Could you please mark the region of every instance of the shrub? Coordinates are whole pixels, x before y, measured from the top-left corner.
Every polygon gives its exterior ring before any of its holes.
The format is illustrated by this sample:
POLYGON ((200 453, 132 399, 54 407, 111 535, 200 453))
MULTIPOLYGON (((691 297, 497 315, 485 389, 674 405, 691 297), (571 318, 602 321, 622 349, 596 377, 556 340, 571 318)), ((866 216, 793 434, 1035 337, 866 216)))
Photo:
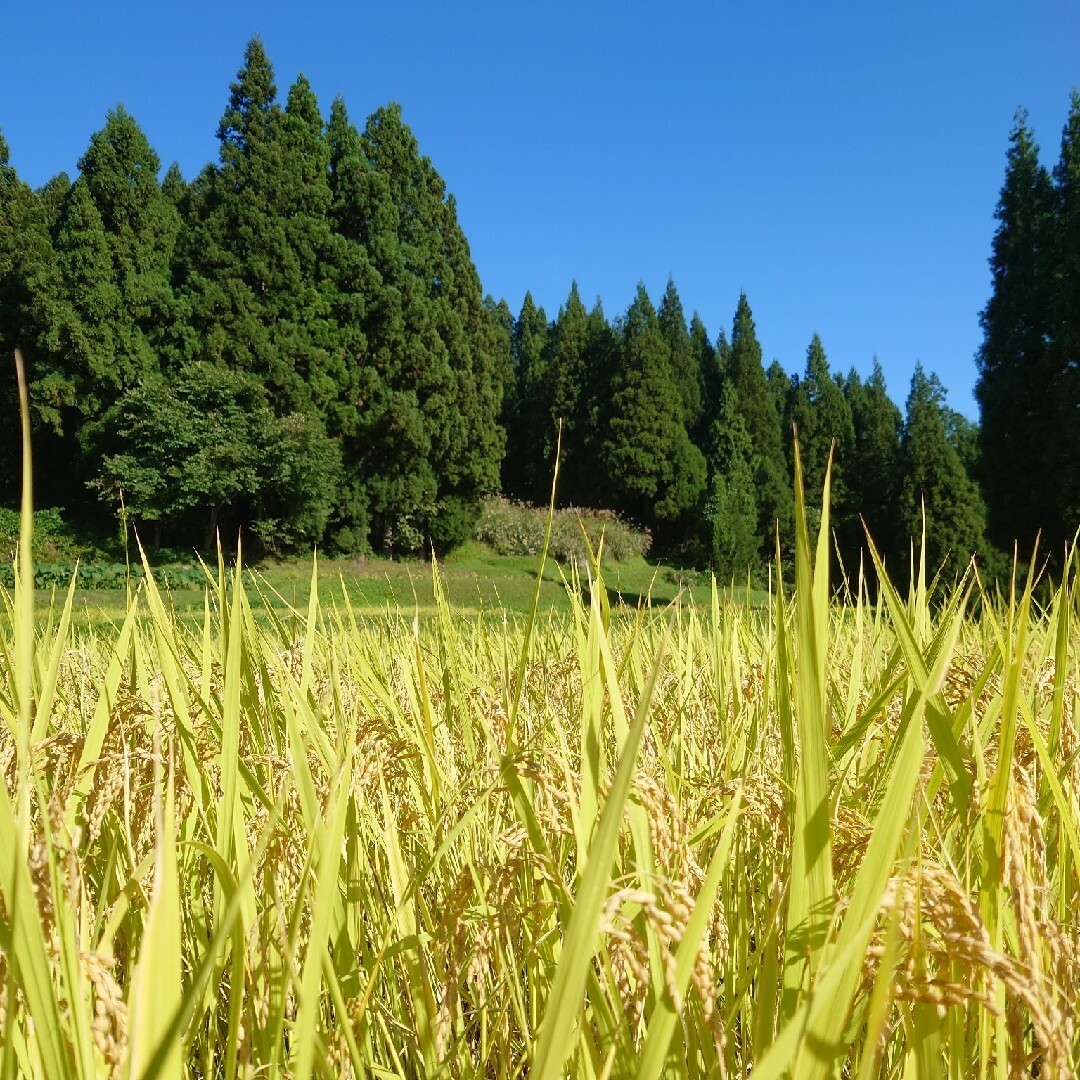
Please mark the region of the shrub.
MULTIPOLYGON (((126 587, 129 571, 124 563, 85 563, 78 566, 78 588, 106 590, 119 590, 126 587)), ((202 588, 206 583, 206 576, 200 568, 190 567, 154 567, 152 573, 157 583, 171 589, 186 588, 202 588)), ((58 563, 36 563, 34 568, 35 586, 42 589, 67 588, 76 569, 75 562, 58 563)), ((9 589, 13 588, 15 579, 14 566, 8 562, 0 566, 0 586, 9 589)), ((143 565, 135 563, 130 568, 131 581, 137 582, 145 576, 143 565)))
MULTIPOLYGON (((33 518, 33 540, 32 551, 35 561, 73 561, 80 553, 80 547, 70 526, 63 520, 63 509, 52 507, 35 511, 33 518)), ((18 543, 20 528, 20 516, 17 510, 0 507, 0 555, 6 564, 13 561, 18 543)))
MULTIPOLYGON (((604 552, 610 561, 621 562, 647 554, 650 543, 649 532, 630 526, 611 511, 567 508, 556 511, 552 522, 550 554, 559 561, 585 560, 586 552, 582 531, 583 526, 595 551, 603 536, 604 552)), ((547 510, 496 497, 484 500, 474 537, 504 555, 537 555, 541 551, 547 528, 547 510)))

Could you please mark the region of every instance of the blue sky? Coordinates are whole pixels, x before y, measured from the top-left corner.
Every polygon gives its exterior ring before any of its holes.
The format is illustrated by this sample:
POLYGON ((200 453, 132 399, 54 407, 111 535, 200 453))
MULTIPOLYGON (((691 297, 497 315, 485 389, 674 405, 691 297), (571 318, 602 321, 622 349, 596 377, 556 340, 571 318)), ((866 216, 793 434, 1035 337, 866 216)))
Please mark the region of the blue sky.
POLYGON ((881 3, 518 3, 368 3, 100 3, 9 4, 2 19, 5 61, 0 123, 19 174, 35 187, 63 169, 70 173, 109 109, 121 102, 139 121, 165 164, 175 159, 188 179, 218 153, 214 134, 248 38, 260 34, 276 70, 281 98, 300 71, 311 80, 325 112, 338 92, 358 125, 378 106, 394 99, 453 193, 485 290, 519 308, 527 288, 553 317, 575 278, 588 305, 599 294, 610 317, 626 308, 640 279, 658 301, 670 273, 688 312, 698 310, 712 335, 730 324, 741 289, 749 295, 765 357, 801 373, 810 337, 819 332, 833 369, 868 371, 875 353, 883 363, 891 394, 902 405, 916 360, 942 377, 954 407, 974 417, 978 314, 989 294, 988 258, 1012 117, 1024 105, 1048 165, 1056 162, 1071 89, 1080 84, 1080 1, 881 3))

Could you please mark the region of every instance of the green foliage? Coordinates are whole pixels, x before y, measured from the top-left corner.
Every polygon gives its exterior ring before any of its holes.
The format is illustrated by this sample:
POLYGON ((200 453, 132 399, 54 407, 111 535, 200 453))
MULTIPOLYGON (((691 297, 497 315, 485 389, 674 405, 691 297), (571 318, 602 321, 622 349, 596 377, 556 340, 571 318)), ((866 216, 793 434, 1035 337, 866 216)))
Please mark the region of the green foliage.
POLYGON ((497 421, 502 404, 497 331, 483 302, 479 281, 457 219, 456 204, 394 105, 372 114, 363 133, 354 137, 339 106, 333 131, 331 164, 338 229, 353 247, 350 266, 378 284, 367 296, 361 320, 366 343, 364 357, 357 357, 356 417, 345 444, 346 475, 364 486, 370 534, 376 546, 393 547, 395 534, 407 530, 442 543, 460 535, 469 514, 464 506, 497 489, 505 436, 497 421))
POLYGON ((21 347, 27 356, 33 340, 33 308, 30 282, 53 257, 45 214, 41 201, 17 175, 10 163, 9 146, 0 132, 0 500, 13 503, 18 499, 17 480, 21 472, 19 425, 13 421, 18 411, 16 385, 12 360, 15 347, 21 347))
POLYGON ((902 473, 901 452, 902 413, 888 395, 881 365, 875 357, 871 376, 864 384, 853 370, 845 380, 843 392, 851 411, 854 442, 844 470, 848 491, 848 512, 837 524, 841 558, 850 577, 857 575, 860 563, 869 575, 873 569, 866 544, 867 529, 889 566, 906 567, 908 559, 907 535, 899 520, 899 498, 902 473))
POLYGON ((506 405, 507 451, 503 472, 503 490, 514 497, 537 503, 545 502, 550 491, 555 456, 548 453, 555 443, 557 419, 552 416, 552 398, 548 373, 550 344, 548 320, 544 309, 537 307, 530 292, 526 292, 521 309, 511 331, 514 396, 506 405))
POLYGON ((970 555, 985 550, 985 508, 976 484, 966 473, 957 450, 949 440, 946 423, 945 392, 936 375, 927 376, 917 364, 907 402, 900 457, 902 481, 900 491, 901 527, 917 548, 922 535, 924 507, 926 518, 926 551, 932 570, 942 566, 947 580, 953 580, 963 571, 970 555))
POLYGON ((1046 537, 1059 553, 1071 541, 1080 522, 1080 89, 1071 91, 1069 111, 1062 137, 1060 156, 1054 170, 1055 226, 1050 247, 1053 262, 1047 274, 1052 284, 1052 334, 1050 379, 1042 391, 1052 400, 1050 423, 1043 436, 1049 444, 1048 466, 1055 488, 1056 528, 1046 537))
POLYGON ((672 550, 686 534, 686 522, 698 508, 705 488, 705 461, 700 451, 693 445, 683 421, 684 409, 682 398, 671 371, 670 350, 644 286, 639 283, 637 295, 624 320, 621 360, 613 385, 611 418, 602 457, 615 492, 615 507, 631 519, 650 529, 662 550, 672 550))
POLYGON ((734 319, 731 344, 724 362, 724 376, 735 392, 735 402, 756 456, 755 481, 759 514, 756 532, 763 540, 762 559, 771 558, 778 524, 782 534, 788 534, 793 508, 786 470, 786 458, 777 409, 762 364, 762 350, 757 338, 751 310, 745 294, 741 294, 734 319))
MULTIPOLYGON (((35 511, 33 517, 33 557, 35 562, 50 563, 62 559, 70 562, 78 555, 81 545, 69 525, 64 519, 61 508, 52 507, 35 511)), ((13 564, 20 534, 20 516, 18 511, 0 507, 0 565, 13 564)))
POLYGON ((550 342, 546 381, 549 419, 543 454, 548 464, 548 484, 558 442, 557 435, 561 425, 560 486, 555 495, 561 504, 574 504, 587 495, 592 467, 585 452, 586 424, 583 407, 588 329, 588 316, 575 281, 566 302, 561 308, 550 330, 550 342))
MULTIPOLYGON (((122 590, 144 578, 147 574, 141 564, 127 565, 123 563, 90 562, 77 564, 73 562, 54 563, 36 562, 34 568, 35 588, 46 590, 66 590, 74 577, 78 588, 86 590, 122 590)), ((182 566, 178 567, 155 567, 151 574, 157 584, 170 589, 202 589, 206 584, 206 574, 201 567, 182 566)), ((3 562, 0 566, 0 588, 14 589, 15 571, 12 565, 3 562)))
POLYGON ((329 441, 317 417, 299 412, 278 419, 268 405, 261 385, 249 375, 197 360, 185 366, 172 380, 157 375, 125 393, 97 424, 87 428, 85 437, 101 469, 93 482, 103 498, 115 506, 122 497, 133 521, 157 523, 172 532, 202 523, 202 542, 211 545, 218 530, 248 525, 271 550, 318 540, 329 517, 339 464, 336 445, 329 441))
MULTIPOLYGON (((618 563, 645 556, 649 552, 650 538, 646 531, 632 526, 610 511, 568 508, 555 511, 551 525, 549 554, 558 561, 586 564, 588 556, 582 534, 584 528, 594 552, 602 539, 605 559, 618 563)), ((489 546, 501 555, 537 556, 543 548, 548 522, 548 510, 500 498, 485 499, 475 529, 475 539, 489 546)))
POLYGON ((818 491, 822 489, 829 460, 833 458, 832 481, 833 504, 839 514, 846 511, 849 494, 846 476, 849 458, 854 448, 855 437, 851 408, 830 370, 820 338, 815 333, 808 349, 804 377, 795 385, 790 410, 791 423, 798 436, 807 491, 818 491))
POLYGON ((706 448, 708 441, 708 433, 715 418, 720 399, 722 380, 717 350, 711 344, 707 330, 699 314, 695 311, 691 319, 689 331, 693 366, 698 378, 698 409, 696 422, 690 427, 692 439, 699 448, 706 448))
MULTIPOLYGON (((311 84, 300 75, 280 104, 271 62, 257 37, 248 44, 218 127, 219 157, 188 184, 174 164, 159 183, 160 160, 135 120, 119 106, 91 138, 73 183, 62 173, 35 193, 17 179, 0 136, 0 351, 19 345, 28 359, 39 475, 39 504, 71 507, 73 520, 99 526, 121 490, 150 542, 211 543, 216 528, 251 530, 264 551, 282 551, 316 540, 348 553, 448 550, 473 535, 482 498, 500 490, 530 502, 547 503, 561 423, 560 503, 613 509, 649 528, 660 551, 735 572, 773 558, 775 532, 790 533, 791 423, 799 430, 808 485, 817 489, 834 439, 833 508, 840 553, 850 570, 864 551, 864 518, 892 562, 904 557, 918 490, 960 500, 934 550, 956 550, 979 541, 977 498, 960 478, 977 474, 986 487, 994 536, 1032 535, 1039 526, 1058 547, 1080 515, 1080 330, 1080 98, 1073 96, 1058 165, 1051 180, 1021 115, 1014 129, 992 260, 995 291, 983 315, 978 428, 938 402, 909 416, 901 457, 901 418, 877 369, 869 381, 835 379, 815 336, 802 379, 790 379, 777 361, 765 372, 749 302, 741 295, 729 340, 721 330, 714 345, 696 312, 689 325, 672 279, 656 312, 642 287, 625 316, 608 321, 599 300, 588 314, 575 282, 554 321, 527 295, 516 320, 505 302, 484 297, 452 195, 394 104, 376 110, 359 131, 339 97, 325 124, 311 84)), ((12 425, 0 423, 0 499, 13 497, 20 456, 12 425)), ((13 384, 0 369, 0 416, 14 415, 13 384)))
POLYGON ((1039 150, 1027 125, 1026 114, 1019 112, 1011 134, 1005 179, 997 207, 998 224, 991 257, 992 295, 980 317, 984 336, 977 358, 979 374, 976 390, 981 412, 981 480, 989 508, 989 527, 994 540, 1009 547, 1017 540, 1028 549, 1038 529, 1051 525, 1048 515, 1055 512, 1054 477, 1050 469, 1048 440, 1061 441, 1050 426, 1055 402, 1050 351, 1052 288, 1047 257, 1054 228, 1054 195, 1050 178, 1039 162, 1039 150))
POLYGON ((726 583, 734 579, 743 581, 748 573, 755 574, 759 567, 762 538, 756 531, 760 517, 755 488, 756 454, 738 407, 735 389, 729 385, 724 390, 719 414, 713 428, 712 464, 708 498, 705 509, 710 563, 719 580, 726 583))
POLYGON ((682 406, 681 422, 689 430, 694 430, 702 414, 702 375, 701 366, 704 351, 700 335, 705 331, 703 326, 699 332, 698 342, 694 342, 688 329, 682 305, 673 279, 670 276, 657 313, 660 330, 669 348, 671 376, 678 390, 682 406))

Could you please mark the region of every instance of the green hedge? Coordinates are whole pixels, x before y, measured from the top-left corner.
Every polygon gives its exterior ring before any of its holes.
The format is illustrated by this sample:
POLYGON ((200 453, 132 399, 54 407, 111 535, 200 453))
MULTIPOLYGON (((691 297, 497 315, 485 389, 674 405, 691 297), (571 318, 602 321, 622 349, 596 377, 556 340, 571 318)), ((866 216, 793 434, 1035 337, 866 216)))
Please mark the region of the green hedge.
MULTIPOLYGON (((124 589, 128 580, 128 568, 123 563, 89 563, 79 565, 77 584, 79 588, 101 590, 124 589)), ((154 581, 170 589, 199 588, 206 584, 205 573, 198 567, 159 567, 152 570, 154 581)), ((35 565, 35 586, 44 589, 55 587, 67 588, 76 569, 75 563, 42 563, 35 565)), ((6 563, 0 566, 0 585, 9 589, 13 588, 15 577, 13 565, 6 563)), ((145 576, 145 571, 139 563, 130 567, 130 576, 133 582, 137 582, 145 576)))

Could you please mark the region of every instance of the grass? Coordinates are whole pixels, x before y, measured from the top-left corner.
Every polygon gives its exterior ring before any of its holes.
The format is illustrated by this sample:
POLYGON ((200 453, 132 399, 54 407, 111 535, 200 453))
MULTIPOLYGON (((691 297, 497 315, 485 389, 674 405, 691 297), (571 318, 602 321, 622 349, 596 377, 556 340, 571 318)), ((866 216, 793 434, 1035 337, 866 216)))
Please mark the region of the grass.
MULTIPOLYGON (((342 603, 344 596, 358 617, 376 617, 400 609, 430 617, 437 609, 431 564, 417 560, 318 559, 319 589, 323 596, 342 603)), ((455 611, 524 617, 532 604, 538 561, 536 557, 499 555, 480 544, 471 544, 439 565, 442 587, 455 611)), ((632 609, 645 604, 661 607, 680 597, 687 602, 708 605, 711 587, 696 574, 685 580, 678 570, 637 557, 607 568, 608 586, 615 601, 632 609)), ((287 617, 291 610, 306 611, 311 585, 311 560, 294 559, 263 563, 247 573, 247 587, 280 617, 287 617)), ((101 627, 122 622, 128 606, 124 590, 77 588, 75 599, 76 620, 80 625, 101 627)), ((545 565, 539 599, 541 610, 569 613, 573 605, 565 584, 573 572, 570 565, 549 561, 545 565)), ((169 590, 166 600, 177 617, 202 620, 204 589, 180 588, 169 590)), ((41 614, 63 600, 63 590, 36 590, 36 607, 41 614)), ((737 596, 749 595, 753 603, 768 603, 768 592, 738 590, 737 596)))
MULTIPOLYGON (((534 580, 527 617, 498 619, 452 599, 453 568, 394 582, 411 600, 372 618, 334 594, 332 568, 317 564, 286 606, 264 602, 243 570, 217 565, 198 618, 180 617, 148 578, 115 624, 79 625, 63 602, 35 623, 32 588, 5 597, 0 643, 0 1076, 159 1076, 732 1077, 1074 1077, 1080 1049, 1076 1004, 1080 973, 1080 740, 1075 717, 1080 620, 1074 567, 1042 609, 1023 580, 1004 601, 984 600, 973 574, 936 601, 920 581, 903 597, 888 586, 842 610, 829 598, 827 526, 815 541, 797 489, 796 586, 757 606, 719 590, 621 613, 596 563, 562 587, 565 606, 540 607, 551 567, 534 580), (432 601, 414 618, 412 588, 432 601)), ((457 564, 464 582, 484 566, 476 551, 457 564)))

